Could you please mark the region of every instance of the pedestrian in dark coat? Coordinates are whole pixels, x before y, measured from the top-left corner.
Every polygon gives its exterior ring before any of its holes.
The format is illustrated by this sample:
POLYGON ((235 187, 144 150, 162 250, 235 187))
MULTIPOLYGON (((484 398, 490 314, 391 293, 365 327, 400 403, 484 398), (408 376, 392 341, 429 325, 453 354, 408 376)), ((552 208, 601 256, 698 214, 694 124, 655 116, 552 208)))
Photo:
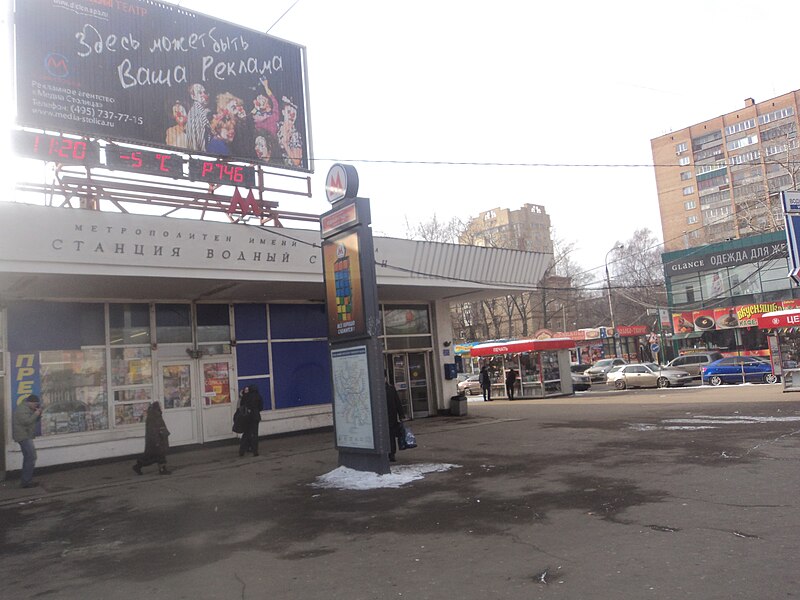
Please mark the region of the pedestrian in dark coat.
POLYGON ((142 457, 138 459, 132 469, 140 476, 142 473, 142 467, 157 463, 159 467, 159 474, 164 475, 170 474, 166 467, 166 454, 169 448, 169 437, 170 433, 163 419, 162 411, 159 402, 152 402, 147 410, 146 419, 145 448, 142 457))
POLYGON ((405 417, 403 408, 396 389, 391 385, 387 379, 385 383, 387 406, 387 412, 389 428, 390 447, 389 458, 390 462, 396 462, 397 440, 403 429, 401 420, 405 417))
POLYGON ((505 382, 506 388, 507 396, 509 400, 514 400, 514 387, 517 380, 517 373, 512 367, 507 373, 505 382))
POLYGON ((485 364, 480 370, 479 379, 480 385, 482 389, 484 401, 492 401, 491 394, 491 376, 488 368, 485 364))
POLYGON ((252 452, 254 456, 258 456, 259 426, 261 419, 260 413, 263 406, 263 399, 258 390, 256 385, 251 385, 243 388, 240 403, 240 408, 246 416, 244 422, 244 429, 240 438, 239 456, 244 456, 245 452, 252 452))

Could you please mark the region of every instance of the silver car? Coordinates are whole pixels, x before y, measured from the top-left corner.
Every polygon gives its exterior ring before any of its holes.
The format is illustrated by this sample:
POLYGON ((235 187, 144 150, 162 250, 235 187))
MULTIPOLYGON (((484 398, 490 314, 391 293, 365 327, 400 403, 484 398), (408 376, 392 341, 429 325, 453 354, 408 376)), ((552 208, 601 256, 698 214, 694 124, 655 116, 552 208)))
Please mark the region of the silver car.
POLYGON ((723 357, 721 353, 717 351, 711 351, 709 352, 700 352, 688 354, 675 358, 667 364, 667 367, 675 368, 680 370, 684 370, 692 374, 695 379, 700 379, 704 367, 711 363, 723 357))
POLYGON ((605 381, 607 373, 615 366, 628 364, 623 358, 606 358, 598 361, 591 367, 585 371, 585 374, 590 376, 592 382, 599 381, 605 381))
POLYGON ((482 393, 482 391, 479 379, 480 375, 471 375, 464 380, 459 382, 457 385, 458 392, 467 395, 478 395, 482 393))
POLYGON ((664 388, 674 386, 682 386, 693 382, 693 376, 686 371, 661 366, 655 363, 637 363, 625 365, 614 369, 608 373, 608 382, 614 385, 616 389, 621 390, 631 387, 653 387, 664 388))

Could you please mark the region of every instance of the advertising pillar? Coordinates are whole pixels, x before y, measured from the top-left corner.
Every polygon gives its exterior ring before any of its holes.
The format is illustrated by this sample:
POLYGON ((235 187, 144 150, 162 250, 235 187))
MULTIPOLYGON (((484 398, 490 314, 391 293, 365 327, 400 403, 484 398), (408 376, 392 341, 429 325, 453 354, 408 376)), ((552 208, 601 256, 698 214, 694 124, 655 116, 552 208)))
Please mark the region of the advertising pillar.
POLYGON ((383 368, 383 354, 378 338, 381 328, 377 291, 375 263, 368 198, 357 198, 358 178, 354 166, 336 164, 331 168, 326 183, 326 195, 334 208, 321 216, 321 231, 328 328, 333 384, 333 416, 336 447, 339 452, 339 465, 362 471, 370 471, 380 474, 389 473, 389 430, 383 368))

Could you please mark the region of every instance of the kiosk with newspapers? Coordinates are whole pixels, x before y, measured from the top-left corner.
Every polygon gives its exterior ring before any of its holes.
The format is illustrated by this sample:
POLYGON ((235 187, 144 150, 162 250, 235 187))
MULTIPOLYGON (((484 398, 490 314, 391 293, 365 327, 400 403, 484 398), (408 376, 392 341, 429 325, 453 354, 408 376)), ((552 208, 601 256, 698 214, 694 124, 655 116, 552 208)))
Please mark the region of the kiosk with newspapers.
POLYGON ((492 398, 507 398, 505 383, 507 373, 514 368, 518 375, 515 385, 515 398, 541 398, 573 394, 570 366, 570 350, 576 347, 575 341, 565 338, 551 338, 540 340, 518 340, 503 342, 491 342, 474 345, 470 350, 471 357, 479 359, 480 366, 488 366, 492 383, 492 398))

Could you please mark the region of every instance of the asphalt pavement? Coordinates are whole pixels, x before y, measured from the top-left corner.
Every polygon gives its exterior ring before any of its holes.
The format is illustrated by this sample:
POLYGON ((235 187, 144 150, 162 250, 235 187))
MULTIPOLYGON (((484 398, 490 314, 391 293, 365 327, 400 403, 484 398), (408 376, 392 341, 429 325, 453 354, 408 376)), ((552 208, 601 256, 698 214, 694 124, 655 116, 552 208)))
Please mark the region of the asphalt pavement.
POLYGON ((18 489, 18 479, 0 485, 3 599, 326 599, 589 599, 694 598, 707 600, 796 598, 800 593, 797 559, 800 554, 800 514, 798 510, 800 439, 800 395, 783 392, 779 384, 618 392, 599 388, 564 399, 484 402, 469 401, 467 416, 420 419, 412 423, 420 447, 399 453, 395 469, 426 463, 458 465, 398 488, 363 490, 320 489, 309 485, 338 466, 331 430, 261 439, 261 456, 240 458, 234 443, 173 452, 168 459, 174 474, 160 477, 152 466, 140 478, 131 471, 132 459, 39 471, 40 488, 18 489))

